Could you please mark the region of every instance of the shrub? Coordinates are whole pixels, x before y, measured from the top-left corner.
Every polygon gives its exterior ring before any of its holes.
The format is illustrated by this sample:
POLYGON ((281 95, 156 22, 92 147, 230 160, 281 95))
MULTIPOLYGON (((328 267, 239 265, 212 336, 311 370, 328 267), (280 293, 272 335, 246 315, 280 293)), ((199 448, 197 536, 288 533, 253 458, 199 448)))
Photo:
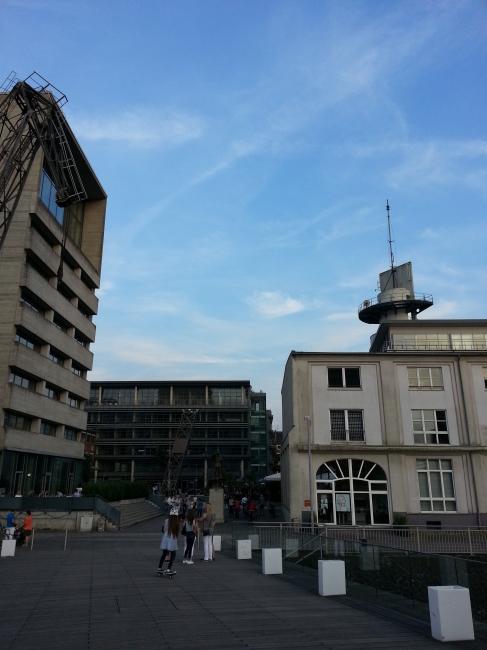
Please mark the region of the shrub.
POLYGON ((149 492, 149 487, 146 481, 102 481, 100 482, 83 484, 83 496, 99 496, 109 502, 129 499, 144 498, 148 496, 149 492))

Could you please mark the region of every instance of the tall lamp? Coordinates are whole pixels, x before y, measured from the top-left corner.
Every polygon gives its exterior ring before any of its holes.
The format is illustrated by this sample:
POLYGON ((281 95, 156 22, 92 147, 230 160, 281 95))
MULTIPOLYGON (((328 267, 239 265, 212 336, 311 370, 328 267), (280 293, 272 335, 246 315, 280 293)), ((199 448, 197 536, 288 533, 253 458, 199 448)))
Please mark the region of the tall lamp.
POLYGON ((305 420, 307 424, 308 444, 308 449, 309 483, 310 512, 311 520, 311 531, 314 536, 314 524, 313 501, 312 478, 311 448, 310 443, 310 434, 311 416, 304 416, 304 420, 305 420))

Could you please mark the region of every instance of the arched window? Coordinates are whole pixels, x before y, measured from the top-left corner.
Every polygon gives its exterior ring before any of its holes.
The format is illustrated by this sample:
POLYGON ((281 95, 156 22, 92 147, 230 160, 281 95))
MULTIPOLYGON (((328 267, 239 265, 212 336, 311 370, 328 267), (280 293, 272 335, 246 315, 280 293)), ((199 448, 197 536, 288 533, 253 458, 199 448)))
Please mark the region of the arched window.
POLYGON ((340 459, 325 462, 321 465, 316 474, 316 482, 318 522, 323 523, 343 525, 363 525, 390 524, 388 499, 387 478, 383 469, 375 463, 369 461, 357 459, 340 459))

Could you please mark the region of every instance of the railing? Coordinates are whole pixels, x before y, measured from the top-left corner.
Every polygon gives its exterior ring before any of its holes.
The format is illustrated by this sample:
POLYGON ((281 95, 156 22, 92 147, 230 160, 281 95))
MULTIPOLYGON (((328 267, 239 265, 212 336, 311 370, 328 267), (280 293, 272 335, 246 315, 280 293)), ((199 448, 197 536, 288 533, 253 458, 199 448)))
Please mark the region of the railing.
MULTIPOLYGON (((347 593, 365 598, 372 596, 382 597, 391 608, 401 603, 417 607, 421 603, 428 603, 428 586, 457 585, 469 588, 474 621, 487 622, 487 563, 470 559, 420 552, 328 536, 332 527, 323 528, 319 534, 313 534, 306 528, 283 525, 234 525, 232 540, 234 546, 237 539, 251 539, 253 549, 270 548, 283 548, 284 569, 288 576, 293 574, 288 570, 297 570, 317 577, 318 560, 339 559, 344 561, 347 581, 347 593), (390 593, 403 598, 390 599, 390 593)), ((336 534, 344 531, 336 528, 336 534)))
POLYGON ((358 308, 358 312, 373 306, 380 304, 387 304, 392 302, 409 301, 423 301, 433 303, 433 297, 431 294, 421 293, 413 293, 409 291, 406 291, 399 293, 397 289, 394 289, 394 293, 384 296, 382 300, 380 296, 376 296, 361 303, 358 308))
POLYGON ((28 510, 35 511, 60 511, 67 512, 87 510, 95 510, 110 520, 116 526, 120 526, 120 511, 114 507, 104 499, 98 496, 84 497, 16 497, 6 496, 0 498, 0 510, 10 510, 14 509, 20 512, 24 512, 28 510))
POLYGON ((462 342, 433 342, 417 343, 411 340, 410 342, 403 342, 385 341, 382 345, 380 349, 381 352, 393 351, 442 351, 483 351, 487 350, 487 343, 479 342, 480 343, 462 342))
MULTIPOLYGON (((412 551, 428 553, 452 553, 466 555, 487 554, 487 527, 469 527, 450 529, 439 529, 426 526, 390 526, 386 527, 376 526, 353 526, 315 525, 315 531, 323 534, 331 539, 340 539, 357 543, 365 540, 371 544, 412 551)), ((310 534, 311 524, 294 523, 263 523, 257 522, 251 525, 252 530, 259 528, 265 529, 264 535, 265 543, 272 546, 279 545, 282 539, 289 539, 300 540, 302 535, 310 534)), ((234 540, 241 539, 246 539, 250 529, 249 525, 243 522, 234 522, 233 530, 234 540), (241 526, 242 533, 237 532, 241 526)))
POLYGON ((365 442, 365 430, 331 430, 331 442, 365 442))

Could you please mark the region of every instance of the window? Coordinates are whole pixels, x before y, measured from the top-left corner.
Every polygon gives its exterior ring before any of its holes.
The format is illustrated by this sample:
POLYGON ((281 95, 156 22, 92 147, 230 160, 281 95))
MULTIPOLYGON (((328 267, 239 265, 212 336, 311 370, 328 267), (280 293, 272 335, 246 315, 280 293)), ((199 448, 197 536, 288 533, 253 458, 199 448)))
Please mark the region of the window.
POLYGON ((393 348, 396 350, 414 350, 418 349, 429 350, 434 350, 451 349, 451 347, 448 334, 430 333, 428 334, 393 334, 393 348))
POLYGON ((369 461, 358 459, 327 460, 316 472, 316 487, 318 522, 343 525, 364 525, 389 524, 389 516, 387 478, 383 469, 378 465, 369 461))
POLYGON ((71 367, 71 372, 80 377, 83 377, 83 369, 79 366, 76 364, 72 362, 71 367))
POLYGON ((50 275, 46 267, 45 267, 30 255, 27 255, 26 259, 26 263, 30 266, 42 277, 49 282, 50 275))
POLYGON ((174 396, 174 401, 175 405, 205 405, 205 395, 206 391, 204 386, 193 386, 189 387, 179 386, 173 388, 174 396))
POLYGON ((90 388, 89 404, 92 405, 98 405, 99 401, 99 387, 95 386, 90 388))
POLYGON ((76 433, 75 429, 69 427, 65 427, 64 429, 64 433, 63 437, 67 440, 76 441, 76 433))
POLYGON ((338 368, 328 367, 328 386, 334 388, 360 388, 361 385, 360 380, 360 368, 338 368))
POLYGON ((41 420, 40 427, 40 433, 44 435, 55 436, 56 430, 56 425, 47 421, 43 420, 41 420))
POLYGON ((74 338, 77 343, 82 346, 85 347, 87 346, 87 340, 77 331, 79 330, 75 330, 74 338))
POLYGON ((452 345, 452 349, 461 350, 483 350, 487 349, 487 334, 451 334, 452 345))
POLYGON ((32 419, 25 416, 17 415, 7 412, 5 416, 4 422, 4 426, 22 430, 30 431, 31 427, 32 419))
MULTIPOLYGON (((130 388, 108 388, 102 387, 102 404, 110 406, 117 405, 134 405, 134 400, 135 391, 134 387, 130 388)), ((134 415, 130 412, 130 421, 134 415)))
POLYGON ((53 399, 59 401, 60 397, 60 391, 59 391, 54 387, 48 384, 46 384, 43 391, 43 394, 51 399, 53 399))
POLYGON ((432 410, 427 409, 423 410, 412 410, 412 416, 414 436, 414 442, 417 444, 449 444, 449 438, 447 424, 446 411, 442 410, 432 410))
POLYGON ((37 352, 41 351, 40 350, 40 346, 28 336, 21 334, 17 332, 14 338, 14 341, 19 343, 37 352))
POLYGON ((209 403, 216 405, 227 405, 242 404, 242 392, 240 387, 209 387, 209 403))
POLYGON ((20 302, 24 303, 34 310, 42 315, 44 315, 44 309, 32 298, 25 293, 23 291, 21 295, 20 302))
POLYGON ((69 393, 67 399, 67 404, 72 407, 75 408, 79 408, 79 399, 69 393))
POLYGON ((9 381, 19 386, 33 391, 35 390, 36 382, 18 373, 11 372, 10 375, 9 381))
POLYGON ((55 314, 52 321, 53 325, 65 333, 67 333, 67 325, 56 315, 55 314))
POLYGON ((440 367, 429 368, 427 367, 410 367, 408 370, 408 383, 410 388, 420 388, 424 389, 439 388, 443 388, 442 379, 442 372, 440 367))
POLYGON ((331 440, 337 442, 355 442, 364 441, 363 411, 359 410, 330 410, 331 436, 331 440))
POLYGON ((487 389, 487 368, 483 368, 483 372, 484 382, 485 389, 487 389))
POLYGON ((59 365, 64 366, 64 364, 65 358, 53 348, 51 347, 50 346, 50 350, 47 356, 50 360, 59 365))
POLYGON ((92 314, 92 313, 86 305, 80 300, 78 300, 78 309, 80 312, 84 317, 89 319, 92 314))
POLYGON ((58 206, 55 201, 56 193, 56 187, 45 169, 43 169, 41 179, 39 194, 41 200, 49 211, 62 226, 63 223, 64 208, 58 206))
POLYGON ((137 400, 138 405, 169 405, 170 397, 170 387, 145 387, 138 389, 137 400))
POLYGON ((420 496, 421 512, 447 512, 456 511, 452 464, 451 460, 423 459, 417 459, 417 465, 420 496))

